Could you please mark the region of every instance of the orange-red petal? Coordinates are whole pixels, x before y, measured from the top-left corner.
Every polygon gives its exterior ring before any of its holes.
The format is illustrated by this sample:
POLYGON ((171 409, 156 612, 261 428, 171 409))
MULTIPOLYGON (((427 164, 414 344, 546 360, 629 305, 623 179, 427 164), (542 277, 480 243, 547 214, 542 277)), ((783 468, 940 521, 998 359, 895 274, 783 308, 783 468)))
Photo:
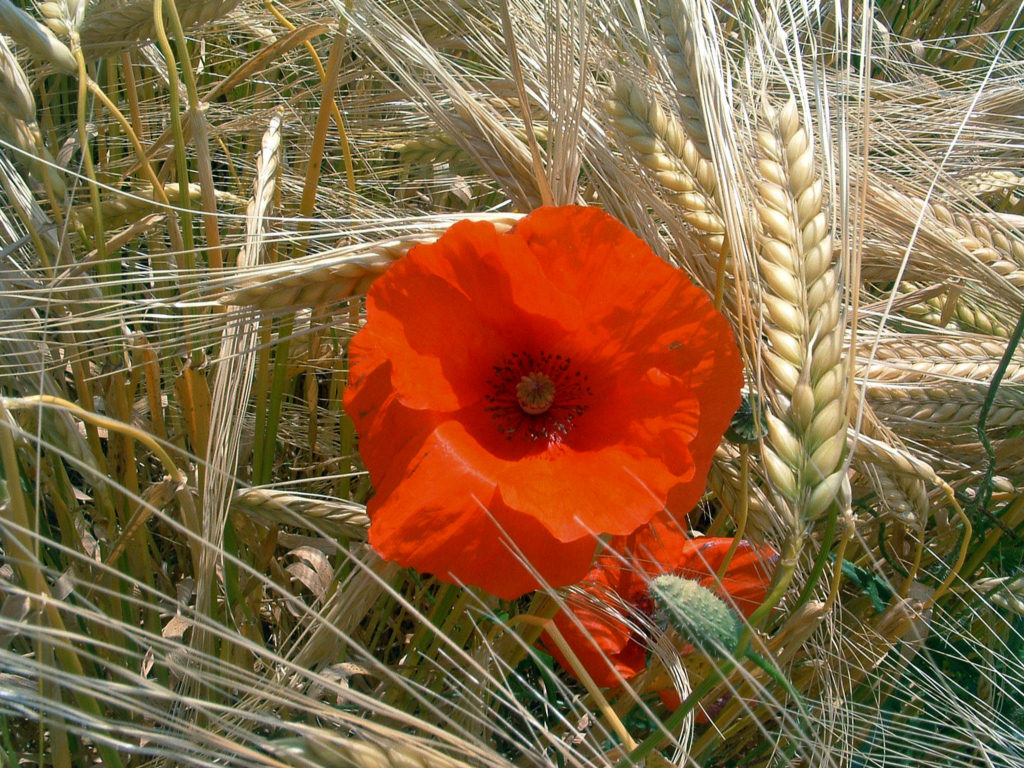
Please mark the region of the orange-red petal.
MULTIPOLYGON (((696 581, 715 591, 735 609, 748 616, 764 601, 778 557, 770 546, 758 549, 746 541, 740 541, 720 584, 716 576, 734 540, 730 538, 689 538, 668 515, 660 515, 657 521, 631 536, 612 538, 607 551, 599 556, 582 586, 584 595, 572 595, 566 603, 576 620, 563 611, 556 615, 554 623, 587 671, 599 685, 610 686, 618 682, 614 670, 627 679, 643 670, 646 657, 646 648, 642 632, 627 623, 622 613, 622 603, 638 606, 645 601, 648 580, 666 572, 696 581)), ((574 668, 552 641, 542 638, 543 643, 565 669, 575 674, 574 668)))

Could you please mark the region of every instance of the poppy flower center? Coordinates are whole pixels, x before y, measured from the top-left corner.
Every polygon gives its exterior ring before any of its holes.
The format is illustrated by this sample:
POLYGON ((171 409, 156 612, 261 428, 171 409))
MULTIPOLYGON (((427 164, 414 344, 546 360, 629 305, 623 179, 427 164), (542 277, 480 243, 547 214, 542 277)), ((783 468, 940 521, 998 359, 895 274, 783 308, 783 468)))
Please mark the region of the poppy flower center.
POLYGON ((572 430, 577 420, 588 408, 592 394, 587 375, 582 373, 567 356, 548 354, 512 353, 492 369, 494 376, 488 382, 490 391, 486 396, 486 409, 495 421, 499 432, 510 439, 521 433, 530 440, 559 441, 572 430))
POLYGON ((556 390, 553 382, 550 377, 543 373, 535 371, 522 377, 516 388, 516 395, 520 406, 525 413, 535 415, 543 413, 549 409, 554 402, 556 390))

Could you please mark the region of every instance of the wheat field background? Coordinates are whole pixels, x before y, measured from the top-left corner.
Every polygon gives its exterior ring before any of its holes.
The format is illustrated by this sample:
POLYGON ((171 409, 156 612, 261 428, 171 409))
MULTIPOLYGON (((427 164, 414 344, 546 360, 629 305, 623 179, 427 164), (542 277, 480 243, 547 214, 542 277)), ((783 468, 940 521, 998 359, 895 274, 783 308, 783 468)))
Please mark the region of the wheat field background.
POLYGON ((1024 5, 968 0, 797 3, 694 0, 46 0, 0 1, 0 764, 13 766, 651 766, 1024 766, 1024 135, 1024 5), (534 645, 566 589, 506 602, 383 562, 366 544, 371 486, 343 407, 348 342, 363 320, 367 287, 410 249, 469 217, 506 229, 543 204, 601 206, 712 295, 733 326, 746 364, 745 418, 717 451, 694 530, 772 545, 783 555, 764 609, 751 616, 750 639, 783 675, 780 681, 739 657, 684 652, 656 629, 652 650, 682 697, 708 680, 707 715, 677 722, 641 678, 605 691, 585 689, 534 645))

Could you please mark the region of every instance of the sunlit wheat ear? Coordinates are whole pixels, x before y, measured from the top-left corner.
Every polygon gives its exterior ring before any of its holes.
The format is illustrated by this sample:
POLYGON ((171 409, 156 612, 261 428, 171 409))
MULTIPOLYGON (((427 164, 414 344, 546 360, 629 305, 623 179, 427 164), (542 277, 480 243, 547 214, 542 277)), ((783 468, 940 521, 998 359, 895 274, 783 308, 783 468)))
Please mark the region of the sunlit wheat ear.
POLYGON ((48 28, 11 2, 0 3, 0 33, 8 35, 18 46, 29 52, 32 57, 41 63, 53 65, 58 71, 69 73, 77 71, 77 65, 71 52, 48 28))
POLYGON ((38 125, 34 122, 26 122, 12 116, 4 110, 0 110, 0 149, 7 151, 6 145, 15 148, 10 154, 18 159, 21 164, 29 169, 31 176, 41 184, 45 178, 50 184, 56 196, 63 197, 66 191, 65 181, 53 166, 53 157, 43 144, 38 125))
POLYGON ((24 167, 28 167, 32 175, 41 181, 45 178, 49 180, 56 195, 62 198, 66 189, 63 180, 51 165, 52 158, 44 146, 36 121, 36 106, 29 81, 14 54, 4 39, 0 36, 0 149, 7 151, 3 144, 7 144, 15 150, 9 153, 24 167))
POLYGON ((715 197, 717 183, 714 168, 709 159, 701 153, 698 146, 687 134, 681 124, 630 80, 623 77, 617 80, 606 106, 615 126, 639 161, 665 190, 667 198, 682 209, 682 218, 695 229, 701 241, 713 256, 720 255, 724 244, 725 228, 715 197))
MULTIPOLYGON (((906 525, 919 527, 924 525, 929 518, 931 504, 927 491, 936 487, 930 483, 931 475, 925 477, 908 470, 905 463, 894 462, 876 452, 865 460, 865 453, 858 450, 855 455, 859 482, 873 489, 880 501, 878 510, 880 518, 893 518, 906 525)), ((881 445, 886 445, 894 456, 912 456, 901 438, 890 428, 881 422, 869 405, 865 404, 859 421, 858 441, 862 435, 875 439, 881 445)))
MULTIPOLYGON (((222 302, 231 305, 253 306, 268 311, 289 307, 312 306, 365 293, 376 278, 417 244, 434 242, 452 223, 451 217, 439 217, 436 221, 420 224, 418 234, 342 248, 282 264, 272 265, 241 273, 237 277, 228 278, 229 284, 219 288, 222 302)), ((515 214, 482 214, 465 218, 490 221, 499 232, 508 231, 521 216, 515 214)))
MULTIPOLYGON (((73 38, 77 37, 85 10, 86 0, 46 0, 36 4, 37 9, 42 16, 47 27, 59 36, 73 38)), ((77 62, 73 70, 77 72, 77 62)))
POLYGON ((973 582, 970 586, 971 591, 986 598, 994 604, 1019 616, 1024 617, 1024 577, 1002 577, 998 578, 983 578, 973 582))
POLYGON ((469 159, 468 155, 462 147, 447 134, 443 133, 427 137, 410 139, 396 145, 395 150, 399 153, 400 161, 404 164, 413 165, 422 163, 429 164, 444 162, 449 162, 459 159, 469 159))
POLYGON ((815 172, 813 147, 800 122, 796 103, 791 101, 780 112, 768 111, 768 129, 757 133, 762 156, 758 166, 764 179, 758 186, 760 201, 757 208, 763 234, 759 244, 759 266, 764 288, 765 334, 770 344, 763 357, 776 392, 767 415, 768 435, 763 454, 768 477, 789 511, 793 527, 811 523, 829 510, 849 504, 849 485, 842 463, 846 448, 846 380, 841 360, 843 328, 837 270, 832 260, 832 241, 822 199, 822 183, 815 172))
MULTIPOLYGON (((197 589, 196 611, 202 616, 215 615, 216 610, 211 601, 215 588, 225 528, 235 486, 235 476, 256 363, 259 334, 258 313, 249 308, 232 307, 226 313, 218 356, 215 362, 209 417, 211 427, 206 445, 197 446, 206 462, 199 473, 203 506, 201 539, 209 545, 203 548, 195 574, 197 589)), ((260 150, 257 156, 252 196, 247 205, 245 239, 237 257, 238 267, 255 267, 263 259, 266 223, 273 206, 277 172, 280 164, 282 120, 283 110, 277 110, 271 118, 261 138, 260 150)), ((214 648, 214 635, 197 626, 192 638, 192 648, 207 652, 214 648)))
POLYGON ((236 490, 231 506, 266 523, 299 527, 324 533, 333 537, 353 539, 357 541, 366 540, 369 523, 369 519, 362 505, 333 499, 259 487, 236 490))
MULTIPOLYGON (((58 397, 64 396, 59 378, 48 373, 40 376, 40 366, 46 364, 49 353, 42 351, 36 334, 32 332, 38 322, 38 317, 32 306, 18 298, 27 288, 45 292, 39 274, 21 266, 21 258, 10 258, 11 269, 0 270, 0 310, 12 325, 0 338, 0 375, 7 395, 30 396, 41 394, 58 397)), ((45 233, 41 237, 45 247, 52 245, 55 254, 58 246, 49 239, 53 236, 51 223, 34 199, 24 179, 16 171, 6 156, 0 152, 0 189, 4 190, 11 207, 20 210, 24 222, 45 233)), ((56 409, 46 409, 41 413, 40 436, 46 444, 60 447, 72 460, 92 469, 97 469, 95 459, 78 427, 66 412, 56 409)), ((0 212, 0 221, 7 218, 7 212, 0 212)))
MULTIPOLYGON (((916 376, 904 376, 896 383, 869 384, 866 389, 868 398, 876 412, 889 423, 905 423, 904 432, 932 434, 937 429, 961 427, 973 431, 977 424, 988 395, 989 382, 930 372, 918 369, 916 376)), ((991 428, 1020 426, 1024 421, 1024 393, 1017 387, 1003 385, 997 391, 988 411, 987 424, 991 428)))
MULTIPOLYGON (((983 380, 990 379, 1006 349, 1006 341, 962 334, 956 335, 935 335, 915 334, 911 336, 902 336, 882 339, 874 350, 874 360, 885 362, 893 368, 901 370, 912 369, 921 364, 926 371, 966 376, 983 380)), ((1019 351, 1007 372, 1014 375, 1018 365, 1024 364, 1015 362, 1022 357, 1019 351)), ((871 378, 888 378, 882 371, 871 371, 871 378)), ((870 350, 871 345, 865 345, 859 353, 863 355, 870 350)))
POLYGON ((932 203, 931 211, 944 228, 963 245, 972 256, 990 268, 1016 288, 1024 290, 1024 241, 1015 236, 1008 236, 985 223, 979 217, 955 212, 940 203, 932 203))
POLYGON ((829 614, 828 606, 820 601, 809 601, 795 611, 770 639, 768 646, 776 663, 782 668, 800 656, 806 656, 807 652, 805 645, 824 622, 829 614))
MULTIPOLYGON (((985 309, 982 303, 964 295, 954 295, 949 291, 943 294, 932 296, 921 303, 909 306, 903 311, 906 315, 922 322, 939 327, 950 327, 954 329, 1006 338, 1010 335, 1010 328, 995 314, 985 309)), ((899 293, 911 293, 921 288, 916 283, 901 282, 898 287, 899 293)))
MULTIPOLYGON (((878 415, 897 428, 900 434, 936 451, 932 464, 963 474, 982 452, 977 436, 977 426, 988 395, 991 382, 1005 350, 1004 341, 969 335, 930 336, 918 334, 910 339, 885 339, 878 346, 873 361, 861 363, 858 375, 864 380, 868 400, 878 415), (968 464, 958 466, 950 463, 954 456, 968 464), (958 445, 958 451, 951 453, 947 448, 958 445)), ((993 393, 986 420, 991 439, 1016 440, 1024 404, 1024 358, 1019 354, 1008 361, 1001 387, 993 393)), ((999 471, 1015 478, 1020 470, 1013 458, 1020 450, 1011 441, 997 451, 999 471)), ((980 466, 974 462, 973 471, 980 472, 980 466)))

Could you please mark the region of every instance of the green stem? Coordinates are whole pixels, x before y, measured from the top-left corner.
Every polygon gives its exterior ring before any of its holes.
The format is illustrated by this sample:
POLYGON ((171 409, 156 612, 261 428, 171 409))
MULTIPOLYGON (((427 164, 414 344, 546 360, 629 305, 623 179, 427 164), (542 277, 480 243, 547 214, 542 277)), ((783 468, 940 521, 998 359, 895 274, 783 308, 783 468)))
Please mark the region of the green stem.
POLYGON ((790 615, 797 610, 810 599, 826 565, 834 537, 837 523, 837 510, 832 508, 828 517, 820 548, 816 556, 807 580, 793 605, 789 610, 790 615))
POLYGON ((1024 310, 1022 310, 987 392, 981 410, 977 426, 977 434, 986 454, 986 470, 974 501, 970 506, 971 511, 987 510, 991 495, 996 466, 996 458, 994 450, 986 433, 987 420, 1002 380, 1024 333, 1024 310))
POLYGON ((158 43, 167 63, 169 111, 172 130, 175 140, 175 166, 179 187, 179 201, 183 241, 185 248, 179 265, 192 274, 194 266, 194 241, 192 229, 191 200, 184 134, 181 122, 180 87, 176 60, 164 27, 163 16, 163 0, 153 0, 154 26, 158 43))
POLYGON ((708 675, 667 719, 663 721, 661 727, 649 736, 616 765, 616 768, 632 768, 637 765, 653 751, 661 747, 668 737, 678 729, 689 714, 705 696, 711 692, 735 667, 735 663, 727 659, 720 666, 713 669, 708 675))

